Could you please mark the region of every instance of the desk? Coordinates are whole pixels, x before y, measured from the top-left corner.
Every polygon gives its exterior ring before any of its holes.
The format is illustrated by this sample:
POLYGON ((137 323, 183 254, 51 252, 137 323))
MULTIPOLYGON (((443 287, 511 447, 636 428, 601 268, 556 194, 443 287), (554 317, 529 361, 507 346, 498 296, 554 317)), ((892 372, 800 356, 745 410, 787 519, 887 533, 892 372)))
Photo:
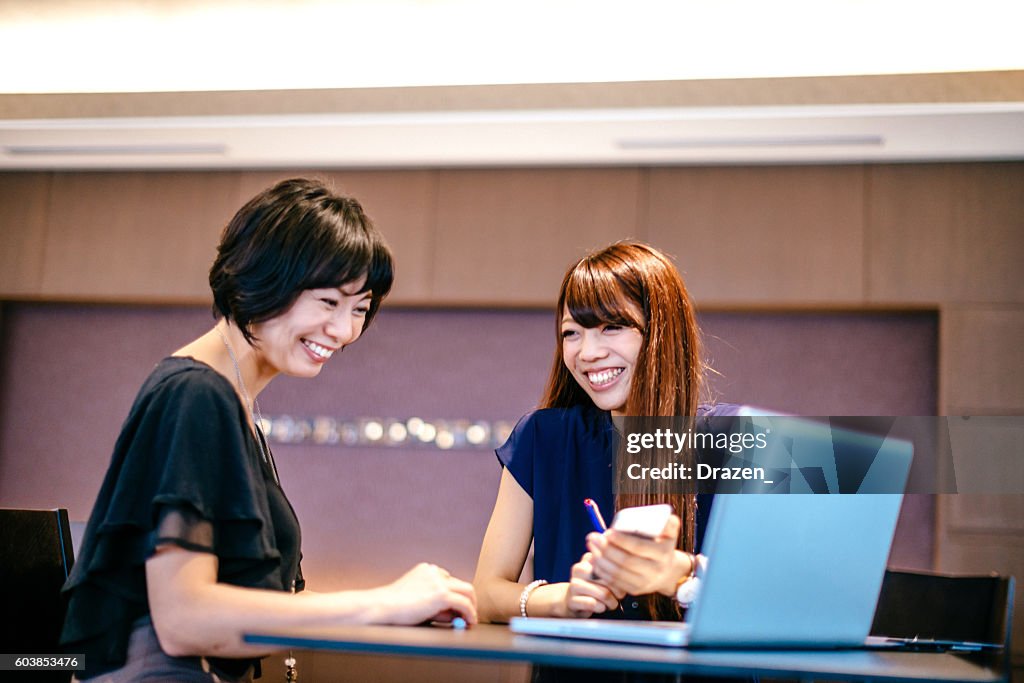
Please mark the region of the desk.
POLYGON ((254 632, 245 636, 246 642, 284 648, 364 654, 395 655, 480 660, 525 662, 558 666, 716 676, 744 676, 755 675, 792 678, 827 678, 831 680, 989 682, 1006 681, 1000 654, 987 664, 978 659, 944 653, 892 652, 857 650, 817 651, 680 649, 593 642, 512 634, 504 625, 479 625, 463 631, 440 627, 399 627, 377 626, 292 629, 286 632, 254 632))

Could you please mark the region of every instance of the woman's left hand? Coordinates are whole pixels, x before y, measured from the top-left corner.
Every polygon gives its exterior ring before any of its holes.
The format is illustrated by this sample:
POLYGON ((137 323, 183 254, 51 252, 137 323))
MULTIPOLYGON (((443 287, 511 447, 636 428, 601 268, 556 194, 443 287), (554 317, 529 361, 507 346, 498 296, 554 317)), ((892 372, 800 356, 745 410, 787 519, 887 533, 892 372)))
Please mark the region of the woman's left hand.
POLYGON ((652 539, 611 529, 602 534, 592 533, 587 536, 587 547, 593 558, 595 580, 609 587, 613 592, 634 595, 657 593, 673 595, 681 577, 689 571, 689 558, 676 548, 681 526, 680 517, 671 515, 665 527, 657 537, 652 539))

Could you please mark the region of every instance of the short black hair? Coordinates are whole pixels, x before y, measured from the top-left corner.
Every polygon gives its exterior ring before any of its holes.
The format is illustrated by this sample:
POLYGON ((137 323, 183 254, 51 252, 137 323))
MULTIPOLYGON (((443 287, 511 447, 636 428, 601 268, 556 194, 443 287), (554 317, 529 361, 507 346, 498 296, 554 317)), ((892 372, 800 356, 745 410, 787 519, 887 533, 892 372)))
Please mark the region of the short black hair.
POLYGON ((367 277, 361 292, 371 292, 370 307, 362 328, 367 328, 392 286, 394 267, 391 251, 356 199, 337 194, 318 180, 295 178, 282 181, 254 197, 239 210, 224 229, 209 277, 214 299, 213 312, 216 319, 223 317, 236 324, 250 344, 255 341, 249 325, 271 319, 287 311, 304 290, 340 287, 367 277))

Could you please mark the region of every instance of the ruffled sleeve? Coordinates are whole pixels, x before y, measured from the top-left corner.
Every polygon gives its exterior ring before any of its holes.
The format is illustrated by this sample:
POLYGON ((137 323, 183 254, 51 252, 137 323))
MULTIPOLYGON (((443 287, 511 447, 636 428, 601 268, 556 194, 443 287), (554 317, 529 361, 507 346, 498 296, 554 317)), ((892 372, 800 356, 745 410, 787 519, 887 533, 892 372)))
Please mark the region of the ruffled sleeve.
POLYGON ((124 425, 83 540, 83 548, 64 589, 71 597, 62 639, 70 651, 87 652, 103 661, 90 660, 90 673, 122 664, 132 622, 148 614, 144 565, 158 545, 171 544, 193 551, 214 553, 218 558, 218 580, 239 585, 286 590, 294 577, 283 577, 268 507, 267 484, 253 437, 246 432, 246 416, 228 381, 212 369, 186 359, 167 359, 145 383, 124 425))
MULTIPOLYGON (((155 388, 145 409, 140 411, 131 438, 120 439, 114 457, 120 466, 111 468, 113 489, 97 538, 133 537, 132 559, 145 562, 158 543, 174 543, 188 549, 211 552, 224 560, 244 559, 263 560, 280 558, 264 521, 270 519, 260 460, 253 458, 251 436, 245 433, 246 417, 229 384, 212 370, 196 369, 173 374, 155 388), (209 537, 199 544, 188 522, 207 521, 211 526, 209 537), (157 525, 168 508, 182 511, 179 525, 157 525)), ((124 554, 110 555, 97 549, 95 570, 123 564, 124 554)))

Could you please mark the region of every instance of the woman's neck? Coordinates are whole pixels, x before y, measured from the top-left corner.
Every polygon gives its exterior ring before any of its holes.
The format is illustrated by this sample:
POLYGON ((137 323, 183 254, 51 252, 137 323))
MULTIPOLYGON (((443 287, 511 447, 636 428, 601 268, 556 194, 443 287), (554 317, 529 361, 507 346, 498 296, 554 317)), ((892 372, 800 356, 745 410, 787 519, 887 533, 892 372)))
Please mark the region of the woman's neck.
POLYGON ((247 410, 251 411, 251 404, 277 373, 269 371, 258 350, 248 343, 238 327, 222 319, 207 333, 177 351, 173 355, 191 357, 210 366, 225 377, 234 387, 247 410))

